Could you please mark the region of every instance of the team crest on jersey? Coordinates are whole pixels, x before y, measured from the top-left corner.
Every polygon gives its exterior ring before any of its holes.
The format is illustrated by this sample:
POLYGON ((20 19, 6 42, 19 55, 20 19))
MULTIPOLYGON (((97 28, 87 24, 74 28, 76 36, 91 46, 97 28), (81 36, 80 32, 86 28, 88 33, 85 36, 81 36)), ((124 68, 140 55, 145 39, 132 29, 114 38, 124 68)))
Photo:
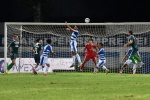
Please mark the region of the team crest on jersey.
POLYGON ((14 44, 15 42, 15 47, 19 47, 19 42, 15 41, 14 44))

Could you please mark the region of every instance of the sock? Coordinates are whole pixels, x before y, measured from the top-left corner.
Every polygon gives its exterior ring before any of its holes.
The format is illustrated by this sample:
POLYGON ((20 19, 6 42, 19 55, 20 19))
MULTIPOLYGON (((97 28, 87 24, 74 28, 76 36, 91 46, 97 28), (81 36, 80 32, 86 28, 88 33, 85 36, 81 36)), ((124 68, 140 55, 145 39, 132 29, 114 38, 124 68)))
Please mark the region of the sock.
POLYGON ((106 71, 109 70, 105 67, 107 66, 102 66, 102 69, 106 71))
POLYGON ((120 72, 121 73, 122 73, 124 69, 127 65, 126 64, 122 66, 120 72))
POLYGON ((75 55, 77 59, 79 64, 81 64, 81 60, 79 54, 77 54, 75 55))
POLYGON ((75 60, 76 56, 72 56, 73 60, 72 65, 76 64, 75 63, 75 60))
POLYGON ((138 62, 138 65, 137 66, 141 68, 143 64, 144 66, 144 63, 142 62, 138 62))
POLYGON ((135 63, 133 66, 133 73, 136 73, 136 67, 137 67, 135 63))
POLYGON ((34 70, 38 71, 43 68, 41 67, 43 66, 39 66, 34 70))
POLYGON ((136 63, 134 58, 131 54, 130 59, 131 59, 133 64, 137 64, 136 63))
POLYGON ((12 63, 10 63, 7 68, 8 71, 11 69, 14 64, 12 63))
POLYGON ((81 71, 84 67, 85 63, 82 63, 81 68, 80 66, 81 71))
POLYGON ((134 57, 138 62, 142 62, 141 58, 137 56, 134 56, 134 57))
POLYGON ((98 69, 94 67, 94 72, 98 72, 98 69))
POLYGON ((123 72, 124 68, 124 66, 122 66, 120 72, 121 74, 123 72))
POLYGON ((46 66, 44 73, 45 74, 47 74, 49 67, 46 66))

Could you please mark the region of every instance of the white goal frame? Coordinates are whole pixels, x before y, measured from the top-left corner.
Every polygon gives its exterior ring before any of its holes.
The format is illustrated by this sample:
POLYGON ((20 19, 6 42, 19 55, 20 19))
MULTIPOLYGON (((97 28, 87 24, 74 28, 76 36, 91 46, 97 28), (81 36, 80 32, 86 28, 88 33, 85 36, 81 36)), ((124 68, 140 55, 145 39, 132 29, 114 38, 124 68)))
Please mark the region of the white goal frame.
MULTIPOLYGON (((7 45, 7 26, 10 25, 21 25, 19 26, 26 25, 67 25, 64 23, 38 23, 32 22, 34 23, 28 22, 5 22, 4 25, 4 69, 6 69, 7 64, 6 60, 7 62, 7 52, 8 52, 7 47, 8 43, 7 45)), ((150 22, 123 22, 121 23, 69 23, 69 25, 150 25, 150 22)), ((19 30, 22 31, 22 29, 19 30)))

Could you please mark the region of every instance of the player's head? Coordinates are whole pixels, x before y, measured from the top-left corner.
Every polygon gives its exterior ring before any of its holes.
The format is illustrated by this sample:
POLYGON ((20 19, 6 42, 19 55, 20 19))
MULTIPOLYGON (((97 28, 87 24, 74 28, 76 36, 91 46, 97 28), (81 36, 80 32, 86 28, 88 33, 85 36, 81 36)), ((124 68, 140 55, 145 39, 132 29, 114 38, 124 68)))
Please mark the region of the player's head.
POLYGON ((35 40, 37 41, 35 42, 42 43, 42 39, 39 38, 35 40))
POLYGON ((134 34, 133 33, 131 30, 130 30, 128 33, 129 36, 134 34))
POLYGON ((98 46, 99 49, 103 48, 103 43, 99 43, 98 46))
POLYGON ((91 46, 93 43, 93 39, 88 39, 88 42, 91 46))
POLYGON ((46 40, 48 44, 52 44, 52 40, 50 39, 48 39, 46 40))
POLYGON ((78 30, 78 28, 75 24, 74 29, 74 30, 78 30))
POLYGON ((15 41, 18 41, 18 36, 16 35, 14 35, 13 38, 15 41))

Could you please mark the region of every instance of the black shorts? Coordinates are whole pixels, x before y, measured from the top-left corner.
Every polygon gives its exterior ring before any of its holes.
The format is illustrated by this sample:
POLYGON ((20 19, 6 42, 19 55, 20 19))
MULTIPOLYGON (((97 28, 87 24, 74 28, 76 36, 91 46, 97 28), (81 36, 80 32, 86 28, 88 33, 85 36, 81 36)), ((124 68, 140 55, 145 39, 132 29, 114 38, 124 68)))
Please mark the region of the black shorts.
POLYGON ((40 63, 40 55, 34 55, 34 59, 36 63, 40 63))
POLYGON ((13 60, 17 58, 18 56, 19 55, 15 53, 11 53, 14 54, 10 56, 11 60, 13 60))

